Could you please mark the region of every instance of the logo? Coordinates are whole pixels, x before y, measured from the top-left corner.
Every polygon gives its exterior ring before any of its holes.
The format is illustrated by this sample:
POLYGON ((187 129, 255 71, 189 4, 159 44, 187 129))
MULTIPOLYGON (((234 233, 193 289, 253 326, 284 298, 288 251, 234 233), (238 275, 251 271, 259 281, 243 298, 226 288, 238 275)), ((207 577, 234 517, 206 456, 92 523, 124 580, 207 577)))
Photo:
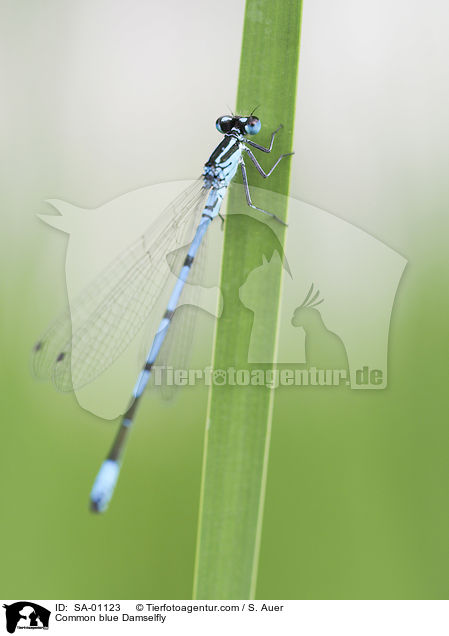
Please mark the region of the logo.
MULTIPOLYGON (((383 390, 387 385, 388 350, 390 319, 406 259, 376 238, 351 224, 315 206, 265 190, 253 189, 266 210, 289 209, 287 230, 264 215, 247 211, 243 187, 233 183, 233 189, 241 195, 243 216, 238 205, 226 214, 236 237, 243 227, 261 249, 246 260, 239 280, 233 279, 220 287, 220 256, 223 246, 223 232, 219 221, 212 224, 207 233, 207 251, 210 255, 206 268, 199 253, 175 314, 178 324, 172 326, 172 348, 164 344, 154 369, 153 380, 157 386, 168 387, 211 382, 217 386, 227 384, 264 384, 268 386, 345 386, 349 389, 383 390), (212 318, 226 317, 229 307, 238 312, 242 330, 242 358, 240 366, 214 370, 209 375, 210 351, 203 347, 201 363, 190 369, 183 350, 192 340, 193 328, 189 319, 195 311, 202 322, 202 333, 211 333, 212 318), (267 377, 265 365, 273 366, 279 379, 267 377), (273 332, 277 332, 277 345, 273 351, 273 332), (272 319, 274 307, 278 307, 277 320, 272 319)), ((160 211, 177 198, 186 182, 175 182, 146 187, 122 195, 88 212, 62 200, 47 200, 60 214, 38 216, 49 225, 70 235, 66 263, 66 277, 71 316, 71 332, 84 334, 87 307, 77 305, 78 295, 109 267, 111 278, 85 301, 88 309, 91 298, 101 297, 108 284, 121 299, 117 311, 100 312, 97 332, 84 339, 88 345, 90 337, 111 343, 110 351, 125 334, 135 333, 119 356, 102 355, 88 363, 90 368, 108 356, 112 363, 90 384, 76 381, 90 351, 76 359, 68 358, 68 386, 75 377, 76 397, 82 407, 105 419, 113 419, 124 413, 129 403, 129 395, 166 308, 168 298, 175 284, 188 245, 178 233, 170 244, 168 237, 162 237, 155 274, 166 282, 151 312, 144 293, 135 310, 133 303, 139 296, 130 285, 124 268, 129 266, 127 248, 137 236, 157 236, 161 224, 160 211), (133 331, 136 315, 142 316, 143 326, 133 331), (166 255, 162 249, 166 242, 171 245, 166 255)), ((100 307, 113 307, 109 300, 100 307)), ((65 378, 65 367, 60 368, 61 377, 65 378)), ((194 222, 189 230, 193 238, 194 222)))
POLYGON ((22 601, 8 605, 4 604, 6 616, 6 628, 8 632, 12 634, 18 629, 48 629, 51 612, 45 608, 35 603, 27 601, 22 601))

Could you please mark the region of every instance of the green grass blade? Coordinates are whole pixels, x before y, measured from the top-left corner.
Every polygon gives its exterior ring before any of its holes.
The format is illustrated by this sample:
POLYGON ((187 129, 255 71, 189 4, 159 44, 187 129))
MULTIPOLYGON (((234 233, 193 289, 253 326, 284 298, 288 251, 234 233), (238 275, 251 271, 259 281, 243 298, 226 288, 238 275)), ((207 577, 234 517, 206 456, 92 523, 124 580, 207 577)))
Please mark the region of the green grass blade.
MULTIPOLYGON (((194 597, 201 599, 251 599, 255 593, 265 483, 269 448, 273 391, 264 386, 212 386, 205 446, 194 591, 194 597)), ((257 138, 258 143, 267 144, 272 131, 281 123, 285 126, 276 138, 273 153, 262 157, 260 162, 268 169, 280 153, 290 151, 292 143, 299 48, 301 4, 298 0, 285 0, 281 3, 268 0, 247 0, 246 7, 237 103, 237 113, 246 114, 256 107, 263 127, 257 138)), ((224 311, 217 325, 213 369, 252 369, 248 362, 248 348, 254 315, 239 300, 239 290, 249 274, 262 265, 263 254, 270 259, 276 250, 282 254, 283 230, 276 238, 269 226, 246 214, 228 214, 224 243, 221 285, 224 301, 224 311)), ((270 299, 262 327, 268 361, 274 358, 281 276, 280 270, 276 276, 260 276, 260 281, 252 284, 251 293, 256 299, 264 295, 270 299)), ((247 160, 249 183, 282 194, 288 194, 290 160, 286 159, 268 180, 263 180, 247 160)), ((228 211, 245 210, 240 187, 229 193, 228 211)), ((264 207, 260 190, 253 197, 255 204, 264 207)), ((284 209, 271 210, 284 219, 288 210, 284 209)))

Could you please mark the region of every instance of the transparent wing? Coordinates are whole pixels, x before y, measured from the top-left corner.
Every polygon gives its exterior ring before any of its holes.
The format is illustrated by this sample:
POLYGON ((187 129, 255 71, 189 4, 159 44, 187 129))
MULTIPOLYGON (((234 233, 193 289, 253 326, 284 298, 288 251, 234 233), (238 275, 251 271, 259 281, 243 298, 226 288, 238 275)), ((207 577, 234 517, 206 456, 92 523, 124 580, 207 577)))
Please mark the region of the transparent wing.
MULTIPOLYGON (((167 383, 167 378, 163 368, 171 367, 175 369, 188 370, 195 336, 198 314, 203 311, 199 306, 207 265, 208 247, 207 242, 208 234, 207 232, 200 246, 191 268, 188 279, 180 298, 180 304, 175 311, 168 334, 165 339, 157 359, 157 364, 162 370, 160 377, 162 382, 159 388, 162 398, 167 401, 171 400, 176 396, 178 387, 167 383)), ((188 245, 168 255, 167 259, 173 272, 179 272, 189 247, 188 245)))
POLYGON ((34 347, 32 364, 35 375, 41 378, 52 379, 58 390, 67 391, 79 388, 92 381, 114 362, 126 348, 141 328, 163 290, 170 271, 165 258, 167 253, 190 240, 205 204, 208 193, 201 179, 192 184, 173 201, 150 228, 116 258, 80 295, 71 305, 71 309, 53 323, 34 347))

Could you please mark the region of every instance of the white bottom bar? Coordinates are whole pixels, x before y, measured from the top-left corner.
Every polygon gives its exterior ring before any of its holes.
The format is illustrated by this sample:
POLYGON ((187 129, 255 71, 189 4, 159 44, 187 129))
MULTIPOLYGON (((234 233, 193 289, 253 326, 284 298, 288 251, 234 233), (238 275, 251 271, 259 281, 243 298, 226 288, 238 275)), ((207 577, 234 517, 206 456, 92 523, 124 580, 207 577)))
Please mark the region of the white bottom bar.
MULTIPOLYGON (((248 634, 260 629, 263 633, 296 634, 307 636, 420 636, 427 634, 434 636, 446 636, 449 631, 449 601, 313 601, 283 600, 231 601, 149 600, 119 601, 89 600, 71 601, 30 601, 51 612, 48 629, 55 634, 112 634, 148 634, 149 629, 165 634, 177 636, 181 633, 194 633, 198 636, 214 634, 248 634)), ((17 630, 28 628, 30 620, 38 621, 31 629, 38 630, 43 628, 35 608, 22 608, 17 630)), ((9 606, 19 601, 1 601, 9 606)))

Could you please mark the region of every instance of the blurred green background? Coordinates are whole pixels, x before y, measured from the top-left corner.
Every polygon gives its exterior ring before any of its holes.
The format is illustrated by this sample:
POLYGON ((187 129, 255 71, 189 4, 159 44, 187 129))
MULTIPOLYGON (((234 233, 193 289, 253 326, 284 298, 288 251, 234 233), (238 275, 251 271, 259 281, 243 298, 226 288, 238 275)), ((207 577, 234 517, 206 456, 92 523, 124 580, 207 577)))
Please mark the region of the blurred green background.
MULTIPOLYGON (((153 3, 59 2, 48 0, 38 6, 22 0, 2 2, 1 206, 3 226, 1 252, 1 381, 3 442, 0 446, 0 486, 3 511, 1 595, 5 598, 187 598, 191 596, 207 392, 203 387, 185 389, 175 404, 166 407, 156 395, 146 394, 127 453, 126 463, 113 504, 105 517, 93 517, 86 505, 92 480, 113 434, 113 425, 81 409, 72 395, 62 395, 31 378, 28 355, 35 339, 65 303, 64 257, 67 238, 36 220, 35 213, 49 211, 43 200, 58 196, 88 209, 142 185, 197 176, 210 148, 218 141, 213 121, 235 102, 244 3, 230 1, 218 24, 207 1, 153 3), (218 74, 214 47, 228 52, 218 74)), ((338 10, 327 0, 304 4, 295 146, 297 153, 292 167, 291 194, 331 211, 377 237, 409 259, 392 315, 389 354, 389 387, 381 392, 285 387, 276 392, 257 598, 448 598, 449 491, 447 405, 447 227, 449 147, 447 116, 449 101, 447 6, 434 0, 423 15, 419 2, 339 3, 338 10)))

